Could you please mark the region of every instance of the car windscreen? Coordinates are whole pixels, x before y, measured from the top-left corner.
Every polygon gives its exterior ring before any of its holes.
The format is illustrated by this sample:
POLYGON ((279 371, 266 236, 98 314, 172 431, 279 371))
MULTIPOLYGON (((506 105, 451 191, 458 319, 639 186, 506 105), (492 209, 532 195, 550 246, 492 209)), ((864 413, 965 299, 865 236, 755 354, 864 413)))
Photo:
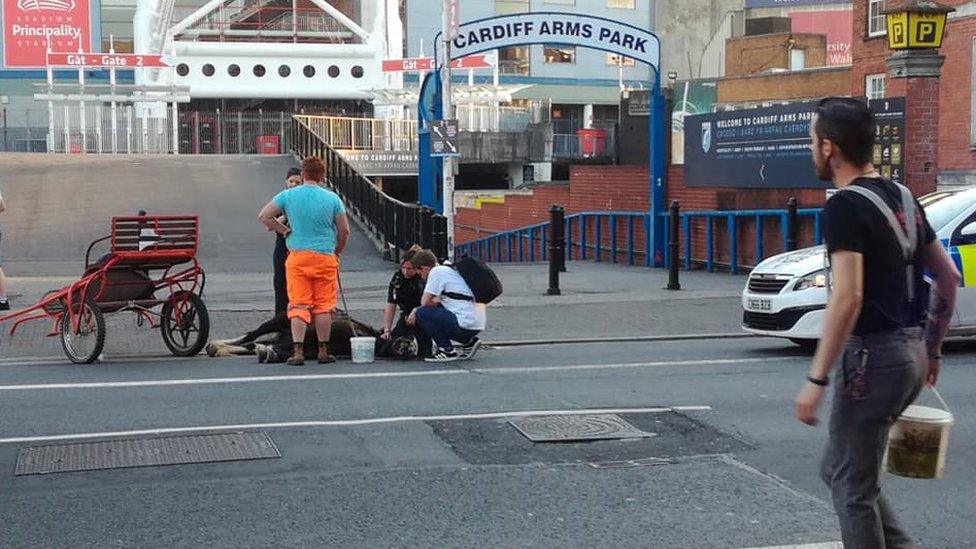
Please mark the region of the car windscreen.
POLYGON ((937 192, 922 197, 919 201, 925 210, 926 217, 934 231, 938 232, 976 201, 976 191, 969 190, 961 192, 937 192))

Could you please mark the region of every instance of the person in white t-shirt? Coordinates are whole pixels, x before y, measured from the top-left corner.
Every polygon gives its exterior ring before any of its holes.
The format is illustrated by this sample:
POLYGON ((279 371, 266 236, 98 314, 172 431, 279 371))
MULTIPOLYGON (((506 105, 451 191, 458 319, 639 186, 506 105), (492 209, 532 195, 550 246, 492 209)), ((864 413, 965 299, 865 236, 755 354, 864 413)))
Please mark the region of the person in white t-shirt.
POLYGON ((426 282, 421 300, 421 306, 413 311, 407 320, 407 324, 416 325, 422 336, 433 339, 436 347, 431 356, 424 359, 428 362, 446 362, 472 358, 480 346, 478 335, 486 326, 485 304, 476 303, 473 292, 460 274, 450 266, 438 266, 435 255, 430 250, 421 250, 414 255, 411 262, 426 282), (461 344, 455 348, 454 342, 461 344))
MULTIPOLYGON (((2 266, 2 259, 0 259, 0 311, 9 310, 10 308, 6 293, 6 284, 5 275, 2 266)), ((1 193, 0 195, 0 214, 5 210, 5 204, 1 193)), ((2 240, 2 233, 0 233, 0 240, 2 240)))

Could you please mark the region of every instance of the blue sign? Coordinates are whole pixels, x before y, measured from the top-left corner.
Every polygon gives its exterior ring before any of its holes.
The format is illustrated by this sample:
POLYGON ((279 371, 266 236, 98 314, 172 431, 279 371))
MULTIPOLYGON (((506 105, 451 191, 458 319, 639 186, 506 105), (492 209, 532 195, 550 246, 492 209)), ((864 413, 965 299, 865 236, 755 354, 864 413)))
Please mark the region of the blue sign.
MULTIPOLYGON (((818 181, 812 163, 810 125, 817 102, 801 102, 761 108, 687 116, 684 123, 685 185, 693 187, 783 188, 829 188, 833 183, 818 181)), ((877 131, 874 163, 883 176, 898 181, 901 177, 904 142, 904 99, 895 98, 872 101, 870 105, 875 114, 877 131)))
POLYGON ((758 8, 781 7, 808 6, 815 5, 844 4, 851 4, 852 0, 745 0, 745 9, 758 8))

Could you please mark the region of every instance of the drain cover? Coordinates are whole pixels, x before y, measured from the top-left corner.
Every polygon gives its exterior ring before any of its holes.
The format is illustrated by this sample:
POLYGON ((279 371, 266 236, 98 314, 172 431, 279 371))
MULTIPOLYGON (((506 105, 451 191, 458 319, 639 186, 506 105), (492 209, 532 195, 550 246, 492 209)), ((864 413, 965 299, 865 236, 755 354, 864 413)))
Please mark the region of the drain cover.
POLYGON ((14 475, 27 475, 137 467, 278 458, 282 455, 265 432, 246 432, 221 434, 118 440, 74 444, 27 447, 20 450, 14 475))
POLYGON ((607 440, 629 438, 646 438, 654 435, 638 429, 615 414, 593 414, 591 415, 561 415, 528 417, 509 420, 509 423, 530 440, 534 442, 564 442, 586 440, 607 440))

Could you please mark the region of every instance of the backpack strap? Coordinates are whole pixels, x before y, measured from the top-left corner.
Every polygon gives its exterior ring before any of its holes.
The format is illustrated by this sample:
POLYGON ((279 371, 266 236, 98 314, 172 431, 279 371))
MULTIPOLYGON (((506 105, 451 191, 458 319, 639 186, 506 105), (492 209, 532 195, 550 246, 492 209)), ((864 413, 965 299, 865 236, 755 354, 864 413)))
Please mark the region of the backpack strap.
POLYGON ((452 292, 442 292, 441 295, 457 300, 470 301, 472 302, 476 300, 473 296, 452 292))
POLYGON ((914 259, 916 254, 918 239, 918 229, 916 221, 916 206, 914 198, 909 189, 902 185, 893 183, 898 189, 901 196, 902 211, 905 219, 904 227, 898 222, 894 212, 888 204, 875 192, 867 188, 859 186, 848 186, 838 192, 852 192, 865 198, 874 205, 887 221, 893 232, 902 250, 903 258, 906 264, 906 286, 908 301, 913 302, 915 296, 914 259))

